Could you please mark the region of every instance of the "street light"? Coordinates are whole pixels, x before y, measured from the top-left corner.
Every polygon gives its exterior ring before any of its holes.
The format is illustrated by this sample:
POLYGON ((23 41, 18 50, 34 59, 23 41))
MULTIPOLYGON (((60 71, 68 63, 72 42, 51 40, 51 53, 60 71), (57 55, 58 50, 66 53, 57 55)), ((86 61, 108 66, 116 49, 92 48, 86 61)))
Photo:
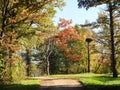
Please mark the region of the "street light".
POLYGON ((89 50, 90 52, 89 43, 93 40, 90 38, 86 38, 87 45, 88 51, 88 72, 90 72, 90 55, 89 50))

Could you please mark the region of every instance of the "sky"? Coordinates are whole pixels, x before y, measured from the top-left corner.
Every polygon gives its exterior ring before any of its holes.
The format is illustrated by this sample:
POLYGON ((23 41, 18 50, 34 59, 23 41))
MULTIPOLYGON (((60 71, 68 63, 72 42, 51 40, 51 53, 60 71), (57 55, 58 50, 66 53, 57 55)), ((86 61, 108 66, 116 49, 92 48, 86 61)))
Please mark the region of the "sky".
POLYGON ((87 10, 84 8, 78 8, 77 1, 78 0, 63 0, 66 2, 66 6, 62 8, 64 9, 62 11, 58 9, 57 8, 57 12, 54 18, 54 23, 56 26, 59 21, 59 18, 63 18, 67 20, 68 20, 72 19, 74 25, 77 24, 84 24, 87 19, 89 22, 93 22, 96 21, 96 20, 98 16, 98 11, 99 13, 102 9, 102 7, 98 7, 97 5, 97 7, 93 7, 87 10))

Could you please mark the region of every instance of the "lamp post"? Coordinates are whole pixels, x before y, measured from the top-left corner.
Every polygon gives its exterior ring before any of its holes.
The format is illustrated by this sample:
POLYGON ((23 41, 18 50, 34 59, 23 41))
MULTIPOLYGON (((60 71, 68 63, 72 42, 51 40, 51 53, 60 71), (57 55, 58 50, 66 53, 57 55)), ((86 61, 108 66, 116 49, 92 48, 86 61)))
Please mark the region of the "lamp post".
POLYGON ((88 51, 88 72, 90 72, 90 52, 89 43, 93 40, 90 38, 86 38, 87 45, 88 51))

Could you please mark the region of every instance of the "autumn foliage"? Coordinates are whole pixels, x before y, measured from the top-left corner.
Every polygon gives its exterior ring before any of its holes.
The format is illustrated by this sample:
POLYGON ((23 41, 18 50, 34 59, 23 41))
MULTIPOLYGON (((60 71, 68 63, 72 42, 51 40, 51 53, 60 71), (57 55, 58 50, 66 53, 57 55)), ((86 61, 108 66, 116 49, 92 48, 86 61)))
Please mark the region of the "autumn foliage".
POLYGON ((33 43, 35 44, 37 43, 32 42, 32 46, 31 43, 26 41, 30 38, 28 37, 33 38, 31 37, 36 36, 36 31, 38 31, 40 32, 47 29, 47 27, 51 28, 53 27, 52 18, 53 18, 56 11, 53 7, 62 8, 63 5, 64 7, 64 3, 63 0, 1 0, 0 3, 0 82, 3 81, 3 83, 11 83, 15 81, 16 81, 16 79, 23 75, 22 69, 20 72, 19 68, 20 70, 24 64, 22 61, 23 58, 21 56, 22 51, 25 51, 21 48, 26 46, 27 44, 27 47, 34 48, 33 43), (37 27, 35 28, 34 29, 33 24, 37 24, 37 27), (25 42, 27 43, 24 44, 21 44, 21 42, 25 42), (16 67, 15 65, 16 63, 16 67))
POLYGON ((74 54, 77 52, 77 48, 75 47, 74 42, 79 41, 80 40, 80 36, 79 36, 74 28, 75 27, 73 27, 69 25, 73 22, 70 20, 66 20, 62 18, 61 17, 60 22, 58 25, 58 29, 59 27, 60 31, 54 39, 53 37, 53 41, 55 44, 56 45, 60 48, 61 51, 62 49, 65 54, 67 59, 72 60, 76 60, 74 61, 78 60, 81 60, 81 55, 79 54, 74 54))

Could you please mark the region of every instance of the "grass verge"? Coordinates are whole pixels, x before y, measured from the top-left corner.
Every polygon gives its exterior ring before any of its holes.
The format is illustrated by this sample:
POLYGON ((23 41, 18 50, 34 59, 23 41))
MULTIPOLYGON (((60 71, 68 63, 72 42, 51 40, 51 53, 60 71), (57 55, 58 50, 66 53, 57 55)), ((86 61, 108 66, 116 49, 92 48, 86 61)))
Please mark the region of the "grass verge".
POLYGON ((111 78, 113 77, 109 74, 96 74, 90 73, 87 73, 83 74, 75 74, 61 75, 53 75, 49 77, 60 78, 66 78, 77 79, 78 80, 84 84, 86 90, 120 90, 120 77, 116 78, 111 78))
POLYGON ((104 75, 96 74, 96 75, 84 78, 85 77, 81 77, 80 80, 83 84, 84 83, 85 88, 87 89, 85 90, 120 90, 120 77, 116 78, 114 78, 110 75, 104 75))
POLYGON ((38 90, 38 89, 40 85, 40 79, 38 78, 28 78, 30 79, 23 80, 18 84, 4 85, 0 85, 0 90, 38 90))

